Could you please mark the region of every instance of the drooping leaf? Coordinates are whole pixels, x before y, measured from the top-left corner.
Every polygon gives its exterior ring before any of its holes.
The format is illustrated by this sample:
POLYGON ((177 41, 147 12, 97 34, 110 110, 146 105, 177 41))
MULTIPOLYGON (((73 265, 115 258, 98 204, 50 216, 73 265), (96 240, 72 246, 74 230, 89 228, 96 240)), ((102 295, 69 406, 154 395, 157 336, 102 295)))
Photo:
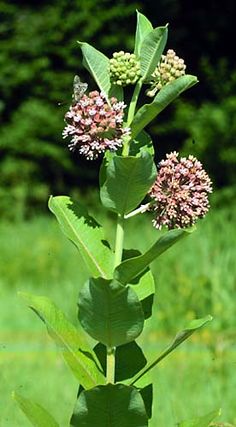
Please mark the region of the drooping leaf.
POLYGON ((194 229, 176 229, 169 231, 158 239, 149 250, 142 255, 137 256, 133 258, 123 261, 115 270, 114 274, 114 278, 123 284, 126 284, 131 282, 133 278, 134 278, 148 267, 150 263, 181 239, 188 236, 194 229))
MULTIPOLYGON (((214 410, 216 411, 211 411, 211 412, 203 416, 199 417, 189 420, 183 421, 179 423, 178 422, 178 427, 208 427, 212 424, 210 424, 215 418, 219 416, 221 411, 219 410, 214 410)), ((223 424, 218 424, 221 425, 223 426, 223 424)))
POLYGON ((166 357, 177 347, 197 330, 204 326, 207 323, 212 320, 212 316, 209 315, 204 318, 200 319, 196 319, 190 322, 190 323, 187 327, 177 334, 172 343, 156 358, 151 362, 148 363, 132 380, 130 384, 131 385, 133 385, 141 378, 152 369, 166 357))
POLYGON ((108 95, 111 85, 110 80, 109 65, 110 67, 109 59, 102 53, 87 43, 82 42, 78 42, 81 48, 83 55, 83 63, 85 67, 90 73, 96 82, 101 91, 105 93, 108 99, 108 95))
POLYGON ((98 384, 104 384, 105 380, 98 360, 95 354, 90 347, 82 329, 78 329, 72 324, 69 321, 61 310, 57 308, 55 304, 45 297, 36 296, 21 292, 18 294, 22 296, 29 306, 39 317, 44 322, 51 337, 56 343, 62 354, 65 360, 81 385, 86 389, 96 386, 98 384))
POLYGON ((136 140, 131 141, 129 154, 131 155, 129 156, 134 156, 141 155, 139 154, 143 151, 145 151, 149 153, 153 156, 154 156, 154 149, 152 141, 150 136, 147 132, 143 130, 135 139, 136 140))
POLYGON ((137 10, 137 21, 135 39, 135 46, 134 53, 138 56, 140 56, 141 44, 142 46, 143 41, 148 33, 152 31, 153 29, 151 22, 142 14, 137 10))
POLYGON ((141 304, 135 292, 128 287, 124 287, 116 281, 109 281, 102 279, 97 279, 91 278, 85 284, 81 290, 79 296, 79 319, 81 324, 87 333, 94 338, 104 344, 110 347, 115 347, 132 341, 142 332, 144 321, 144 316, 141 304))
POLYGON ((108 209, 123 215, 133 210, 143 199, 154 182, 156 177, 156 168, 151 155, 146 152, 141 152, 140 157, 126 156, 128 157, 115 156, 107 161, 106 170, 106 179, 101 187, 100 192, 101 200, 104 206, 108 209))
POLYGON ((158 27, 148 32, 143 41, 141 45, 140 54, 141 75, 143 81, 149 81, 151 78, 151 76, 155 69, 160 59, 166 44, 168 32, 167 26, 162 27, 158 27))
POLYGON ((108 244, 105 240, 102 227, 88 213, 85 207, 79 203, 74 201, 66 196, 61 196, 53 197, 51 196, 49 200, 49 208, 55 215, 60 225, 63 232, 76 246, 90 274, 95 277, 100 277, 109 278, 112 276, 113 264, 113 255, 108 244))
MULTIPOLYGON (((146 365, 147 361, 141 349, 135 341, 116 347, 115 356, 115 382, 120 382, 132 378, 136 374, 146 365)), ((102 367, 104 372, 106 372, 106 346, 100 343, 95 346, 94 351, 98 358, 102 367)))
POLYGON ((15 391, 12 395, 13 399, 17 402, 19 406, 33 426, 36 427, 59 427, 59 425, 55 420, 51 414, 40 405, 28 399, 27 399, 15 391))
POLYGON ((108 385, 96 387, 90 390, 82 392, 79 397, 71 421, 71 427, 76 427, 80 426, 87 427, 148 427, 148 419, 145 410, 144 403, 140 394, 135 388, 120 384, 106 384, 108 385))
POLYGON ((132 134, 132 138, 135 139, 138 134, 163 110, 175 99, 183 92, 191 87, 197 83, 198 81, 196 76, 189 75, 185 75, 178 78, 172 82, 164 86, 157 94, 152 102, 148 104, 143 105, 137 112, 134 118, 131 126, 132 134))

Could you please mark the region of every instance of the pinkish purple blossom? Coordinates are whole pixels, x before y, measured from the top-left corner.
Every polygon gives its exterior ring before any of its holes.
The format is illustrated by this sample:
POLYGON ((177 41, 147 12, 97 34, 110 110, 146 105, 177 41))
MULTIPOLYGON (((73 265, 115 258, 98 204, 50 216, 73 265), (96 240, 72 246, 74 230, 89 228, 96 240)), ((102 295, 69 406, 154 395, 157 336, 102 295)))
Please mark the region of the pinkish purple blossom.
POLYGON ((194 225, 197 219, 205 216, 209 209, 208 193, 212 193, 212 184, 209 177, 199 161, 191 155, 187 158, 178 158, 179 153, 173 152, 166 155, 166 159, 160 162, 158 174, 156 180, 149 193, 153 201, 150 205, 150 209, 155 211, 156 217, 153 221, 154 226, 160 230, 165 225, 168 229, 179 228, 184 228, 194 225))
POLYGON ((105 95, 94 90, 87 95, 83 95, 79 101, 70 107, 69 111, 65 114, 65 120, 67 124, 63 131, 63 138, 71 137, 71 141, 68 146, 70 150, 77 150, 89 160, 95 159, 106 150, 116 151, 123 143, 122 137, 129 134, 129 129, 121 127, 123 126, 124 108, 127 106, 122 102, 118 102, 116 98, 112 97, 109 105, 105 97, 105 95))

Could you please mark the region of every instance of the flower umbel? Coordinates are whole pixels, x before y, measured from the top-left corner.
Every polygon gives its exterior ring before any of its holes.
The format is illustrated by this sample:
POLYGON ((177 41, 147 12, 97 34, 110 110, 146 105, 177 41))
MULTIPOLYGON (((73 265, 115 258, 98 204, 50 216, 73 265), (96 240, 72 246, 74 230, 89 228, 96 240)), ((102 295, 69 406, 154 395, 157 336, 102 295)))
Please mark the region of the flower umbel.
POLYGON ((178 57, 173 49, 169 49, 166 55, 162 55, 161 59, 158 65, 154 71, 152 75, 151 86, 150 90, 147 91, 147 95, 151 97, 155 95, 157 91, 167 84, 175 80, 179 77, 185 74, 186 64, 185 66, 184 60, 178 57))
POLYGON ((113 58, 110 59, 110 69, 111 79, 114 84, 121 86, 125 86, 130 84, 134 84, 139 78, 141 74, 140 66, 140 62, 134 53, 132 54, 128 52, 121 51, 113 53, 113 58))
POLYGON ((67 124, 63 131, 63 138, 71 136, 71 141, 68 146, 70 150, 74 150, 78 149, 79 153, 85 156, 89 161, 97 158, 99 154, 103 153, 106 149, 113 151, 117 150, 123 143, 122 137, 129 134, 129 129, 122 127, 123 123, 124 109, 126 106, 123 102, 119 102, 114 97, 110 99, 110 106, 108 103, 104 94, 100 93, 97 91, 93 91, 87 95, 83 95, 79 101, 70 107, 69 111, 65 114, 65 120, 67 124))
POLYGON ((150 204, 150 210, 154 210, 156 217, 153 221, 154 226, 159 229, 166 225, 168 229, 179 228, 185 228, 193 225, 200 218, 204 217, 209 209, 208 193, 212 193, 212 184, 209 177, 199 161, 191 155, 187 158, 184 157, 179 159, 179 153, 173 152, 166 155, 166 159, 161 161, 159 165, 159 171, 155 182, 149 193, 154 202, 150 204))

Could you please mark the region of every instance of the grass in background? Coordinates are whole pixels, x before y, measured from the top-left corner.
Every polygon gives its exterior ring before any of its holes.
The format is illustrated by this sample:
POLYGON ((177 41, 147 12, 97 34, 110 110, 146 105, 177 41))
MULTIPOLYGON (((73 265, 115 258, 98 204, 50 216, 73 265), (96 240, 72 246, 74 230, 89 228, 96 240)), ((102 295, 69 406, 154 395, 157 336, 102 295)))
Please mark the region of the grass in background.
MULTIPOLYGON (((236 316, 235 293, 236 286, 235 271, 236 248, 235 227, 236 211, 231 207, 211 212, 199 225, 197 231, 164 254, 151 266, 156 279, 157 291, 153 319, 147 322, 145 332, 140 339, 145 345, 145 352, 149 359, 169 342, 177 330, 185 325, 187 321, 211 313, 214 317, 212 324, 195 335, 176 352, 152 372, 155 385, 154 417, 150 427, 174 427, 180 419, 191 418, 222 406, 222 420, 236 424, 235 394, 236 384, 236 316)), ((0 387, 1 391, 0 412, 0 427, 30 426, 27 420, 11 400, 10 395, 14 389, 39 402, 51 411, 64 427, 68 422, 76 395, 77 383, 57 353, 42 324, 16 295, 17 290, 24 290, 50 297, 66 312, 71 320, 76 322, 76 302, 79 289, 87 277, 75 248, 63 236, 54 218, 38 218, 27 223, 13 224, 0 224, 1 257, 0 262, 0 387)), ((141 216, 127 221, 126 247, 144 250, 157 238, 158 233, 151 225, 149 216, 141 216)), ((105 225, 107 236, 111 242, 115 241, 112 218, 104 218, 97 216, 105 225)))

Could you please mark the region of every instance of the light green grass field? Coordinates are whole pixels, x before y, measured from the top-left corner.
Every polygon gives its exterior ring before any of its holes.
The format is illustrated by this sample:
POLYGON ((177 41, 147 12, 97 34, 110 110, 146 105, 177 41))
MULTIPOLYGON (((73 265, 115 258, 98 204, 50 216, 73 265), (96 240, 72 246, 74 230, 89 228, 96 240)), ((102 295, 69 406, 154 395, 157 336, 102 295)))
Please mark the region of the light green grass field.
MULTIPOLYGON (((205 220, 200 223, 196 232, 163 255, 151 266, 156 279, 157 291, 153 318, 147 322, 145 330, 139 341, 143 343, 145 353, 148 359, 159 352, 171 339, 179 328, 183 327, 187 321, 195 317, 202 317, 209 313, 214 316, 214 321, 202 331, 194 336, 154 370, 152 375, 155 386, 154 403, 154 417, 150 427, 175 427, 180 420, 193 417, 221 407, 222 411, 221 420, 236 424, 236 405, 235 401, 236 379, 236 270, 235 265, 236 255, 235 210, 229 208, 211 212, 205 220)), ((26 291, 50 297, 64 310, 72 321, 76 323, 76 302, 79 288, 88 276, 82 267, 76 250, 61 233, 54 218, 39 218, 27 223, 10 225, 4 224, 0 225, 0 243, 1 247, 0 276, 0 427, 27 427, 31 425, 11 399, 11 392, 15 390, 45 406, 55 417, 62 427, 68 426, 77 391, 76 381, 56 351, 55 347, 48 337, 42 323, 24 304, 16 295, 18 290, 26 291)), ((149 216, 127 220, 126 247, 144 250, 157 238, 158 232, 152 227, 149 216)), ((113 242, 114 235, 112 218, 104 220, 107 236, 113 242)))

